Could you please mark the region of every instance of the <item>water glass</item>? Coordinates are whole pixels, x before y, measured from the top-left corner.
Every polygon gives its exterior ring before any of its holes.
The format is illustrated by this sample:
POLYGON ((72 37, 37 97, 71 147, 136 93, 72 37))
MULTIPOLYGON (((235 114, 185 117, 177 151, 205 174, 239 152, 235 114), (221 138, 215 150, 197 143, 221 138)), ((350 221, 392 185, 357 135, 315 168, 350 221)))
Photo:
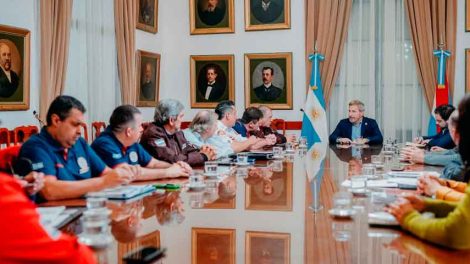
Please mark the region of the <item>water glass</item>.
POLYGON ((395 147, 391 144, 385 144, 383 150, 383 154, 386 155, 393 155, 395 152, 395 147))
POLYGON ((352 201, 352 197, 351 193, 347 192, 338 192, 333 195, 333 208, 342 210, 346 210, 351 208, 352 201))
POLYGON ((299 147, 303 147, 303 148, 307 147, 307 138, 305 136, 301 136, 299 139, 299 147))
POLYGON ((282 158, 283 151, 282 147, 273 147, 273 158, 277 159, 282 158))
POLYGON ((371 163, 375 165, 376 169, 383 169, 384 165, 384 157, 380 155, 372 155, 371 158, 371 163))
POLYGON ((90 194, 90 196, 86 198, 86 205, 87 209, 94 209, 105 208, 106 206, 107 198, 103 197, 94 197, 93 194, 90 194))
POLYGON ((85 244, 94 248, 102 248, 107 246, 112 240, 109 230, 109 217, 111 213, 110 209, 104 208, 98 209, 84 210, 82 220, 83 231, 80 235, 80 242, 85 244))
POLYGON ((218 174, 218 163, 216 162, 211 161, 207 161, 206 163, 205 161, 204 168, 205 174, 208 175, 213 176, 218 174))
POLYGON ((339 242, 345 242, 350 240, 352 235, 353 224, 350 222, 333 221, 332 224, 332 233, 335 240, 339 242))
POLYGON ((197 173, 194 173, 190 175, 189 180, 189 186, 199 186, 203 184, 204 182, 204 176, 201 175, 197 173))
POLYGON ((352 176, 351 177, 351 192, 354 194, 359 195, 363 195, 367 193, 367 176, 363 175, 354 175, 352 176))
POLYGON ((283 170, 283 164, 282 160, 272 160, 267 163, 269 168, 273 169, 272 170, 272 171, 277 172, 282 172, 283 170))
POLYGON ((290 142, 286 142, 285 145, 285 151, 288 152, 292 152, 294 151, 293 146, 294 145, 290 142))
POLYGON ((370 164, 363 164, 362 171, 362 175, 368 178, 369 179, 375 178, 375 166, 376 165, 368 163, 370 164))
POLYGON ((189 198, 189 203, 192 209, 193 208, 197 209, 199 208, 203 208, 204 206, 204 193, 200 192, 196 193, 191 193, 190 197, 189 198))
POLYGON ((241 152, 243 153, 238 153, 237 156, 237 163, 243 164, 247 164, 248 162, 248 155, 249 154, 245 153, 241 152))

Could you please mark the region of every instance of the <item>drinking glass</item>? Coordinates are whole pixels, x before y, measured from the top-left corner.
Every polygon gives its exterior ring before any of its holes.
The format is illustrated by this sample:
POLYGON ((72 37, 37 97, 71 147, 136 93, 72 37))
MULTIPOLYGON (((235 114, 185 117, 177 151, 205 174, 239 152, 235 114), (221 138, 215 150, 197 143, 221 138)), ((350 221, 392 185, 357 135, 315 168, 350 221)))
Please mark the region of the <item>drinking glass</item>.
POLYGON ((350 209, 351 207, 352 201, 352 197, 351 193, 347 192, 338 192, 333 195, 333 208, 343 210, 350 209))
POLYGON ((242 164, 247 164, 248 162, 248 154, 246 153, 238 153, 237 156, 237 163, 242 164))
POLYGON ((368 164, 363 164, 362 171, 362 175, 368 178, 369 179, 375 178, 375 165, 370 163, 368 164))
POLYGON ((351 177, 351 192, 354 194, 359 195, 363 195, 367 193, 367 176, 363 175, 354 175, 352 176, 351 177))
POLYGON ((282 147, 273 147, 273 158, 277 159, 282 158, 283 151, 282 147))
POLYGON ((206 163, 205 161, 204 167, 205 175, 213 176, 218 174, 218 164, 217 162, 207 161, 206 163))

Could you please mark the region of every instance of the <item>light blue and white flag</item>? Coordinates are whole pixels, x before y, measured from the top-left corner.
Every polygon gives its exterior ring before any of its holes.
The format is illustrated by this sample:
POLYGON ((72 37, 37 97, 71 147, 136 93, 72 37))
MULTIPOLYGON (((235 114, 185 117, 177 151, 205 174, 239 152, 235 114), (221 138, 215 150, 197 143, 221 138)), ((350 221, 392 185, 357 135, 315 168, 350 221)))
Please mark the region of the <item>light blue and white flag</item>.
POLYGON ((309 56, 309 60, 312 61, 312 69, 310 79, 310 83, 305 104, 303 111, 303 115, 301 136, 305 136, 307 139, 307 145, 308 151, 316 142, 328 142, 327 121, 325 103, 320 75, 320 71, 319 67, 320 61, 324 60, 324 56, 318 53, 314 53, 309 56))

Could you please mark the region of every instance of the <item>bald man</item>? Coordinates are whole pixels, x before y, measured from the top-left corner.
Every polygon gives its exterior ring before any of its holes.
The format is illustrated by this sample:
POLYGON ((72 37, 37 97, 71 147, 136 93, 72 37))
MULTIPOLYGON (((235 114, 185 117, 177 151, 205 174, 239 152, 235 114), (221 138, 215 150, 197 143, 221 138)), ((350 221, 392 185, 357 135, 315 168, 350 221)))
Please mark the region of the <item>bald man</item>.
POLYGON ((155 85, 152 79, 153 68, 151 63, 146 63, 145 66, 143 80, 141 87, 141 96, 144 100, 148 100, 151 101, 155 100, 155 85))
POLYGON ((17 74, 11 69, 11 50, 8 45, 4 43, 0 43, 0 97, 6 98, 10 97, 14 94, 18 87, 19 82, 19 78, 17 74))

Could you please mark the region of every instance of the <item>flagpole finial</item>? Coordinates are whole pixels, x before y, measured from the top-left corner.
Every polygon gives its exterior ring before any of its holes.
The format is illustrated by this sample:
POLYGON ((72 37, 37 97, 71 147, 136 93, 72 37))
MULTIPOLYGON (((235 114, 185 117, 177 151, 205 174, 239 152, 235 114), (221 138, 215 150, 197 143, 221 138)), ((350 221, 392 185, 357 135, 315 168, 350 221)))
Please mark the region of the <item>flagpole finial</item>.
POLYGON ((440 36, 439 45, 438 43, 438 48, 441 50, 443 50, 445 46, 445 44, 442 34, 440 36))
POLYGON ((317 53, 318 51, 317 45, 317 41, 315 41, 314 44, 314 53, 317 53))

